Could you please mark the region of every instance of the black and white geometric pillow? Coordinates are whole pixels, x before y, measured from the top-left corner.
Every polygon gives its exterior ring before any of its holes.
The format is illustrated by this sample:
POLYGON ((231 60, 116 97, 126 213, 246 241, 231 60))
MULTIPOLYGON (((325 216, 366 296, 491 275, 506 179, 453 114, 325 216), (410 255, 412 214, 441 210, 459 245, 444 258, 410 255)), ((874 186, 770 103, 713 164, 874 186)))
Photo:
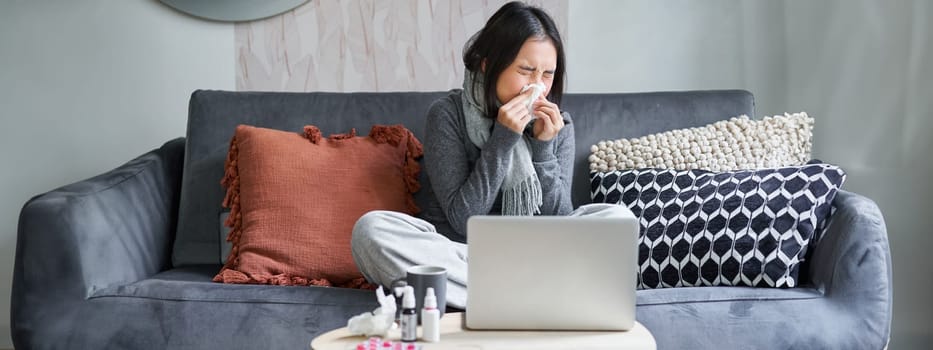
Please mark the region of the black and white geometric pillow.
POLYGON ((614 203, 627 205, 640 220, 638 288, 642 289, 691 286, 717 286, 794 287, 809 244, 818 239, 832 211, 832 200, 845 179, 845 172, 837 166, 826 164, 808 164, 801 166, 713 173, 705 170, 639 169, 591 173, 591 194, 594 203, 614 203))

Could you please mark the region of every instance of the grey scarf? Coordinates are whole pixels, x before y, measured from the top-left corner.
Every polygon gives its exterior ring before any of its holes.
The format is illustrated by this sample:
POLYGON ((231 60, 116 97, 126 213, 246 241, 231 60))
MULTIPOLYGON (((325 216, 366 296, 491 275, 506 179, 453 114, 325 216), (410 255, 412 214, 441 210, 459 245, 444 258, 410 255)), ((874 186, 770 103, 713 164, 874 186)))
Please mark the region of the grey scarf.
MULTIPOLYGON (((523 134, 521 142, 517 142, 509 153, 510 159, 502 187, 503 196, 502 211, 503 215, 531 215, 540 213, 540 207, 542 203, 542 189, 532 162, 529 137, 523 134)), ((495 119, 483 117, 486 110, 485 95, 482 94, 483 82, 483 75, 477 74, 477 78, 474 82, 472 72, 465 70, 462 96, 461 96, 467 131, 470 139, 481 150, 490 136, 490 131, 495 119)))

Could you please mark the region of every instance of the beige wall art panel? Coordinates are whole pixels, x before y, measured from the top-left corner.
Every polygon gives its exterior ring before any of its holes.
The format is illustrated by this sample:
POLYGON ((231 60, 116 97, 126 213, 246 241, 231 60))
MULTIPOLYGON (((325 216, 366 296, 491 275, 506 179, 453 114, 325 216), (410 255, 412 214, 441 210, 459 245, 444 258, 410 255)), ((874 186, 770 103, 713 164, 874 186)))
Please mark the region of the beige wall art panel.
MULTIPOLYGON (((364 91, 435 91, 460 87, 463 73, 462 54, 463 45, 505 1, 467 1, 365 0, 357 1, 313 0, 307 4, 278 16, 258 21, 235 24, 236 88, 242 91, 328 91, 341 92, 364 91)), ((567 0, 543 0, 527 2, 545 9, 557 22, 566 46, 567 31, 567 0)))

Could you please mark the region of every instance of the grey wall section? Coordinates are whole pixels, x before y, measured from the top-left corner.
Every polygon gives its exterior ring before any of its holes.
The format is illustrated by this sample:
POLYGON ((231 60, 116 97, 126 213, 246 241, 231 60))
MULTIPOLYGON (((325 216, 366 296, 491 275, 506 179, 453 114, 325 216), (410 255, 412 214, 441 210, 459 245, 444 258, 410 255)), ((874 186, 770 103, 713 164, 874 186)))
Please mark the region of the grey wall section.
POLYGON ((23 204, 33 195, 104 172, 185 133, 188 96, 196 88, 235 89, 233 25, 201 21, 179 13, 153 0, 113 1, 104 0, 68 1, 15 1, 0 1, 0 157, 0 316, 0 348, 13 348, 9 332, 10 292, 18 215, 23 204))
POLYGON ((932 342, 933 304, 928 296, 933 287, 929 251, 933 245, 926 218, 930 217, 931 182, 925 178, 933 169, 928 152, 933 149, 933 95, 933 4, 923 0, 884 2, 870 0, 790 1, 758 1, 722 0, 704 1, 674 0, 661 2, 604 0, 569 3, 568 86, 574 92, 604 92, 735 88, 746 89, 755 93, 758 117, 807 110, 816 120, 813 156, 843 166, 849 173, 846 189, 866 195, 877 201, 886 218, 893 255, 895 304, 891 349, 926 348, 932 342))
POLYGON ((788 105, 808 111, 817 119, 814 152, 815 156, 838 163, 849 172, 847 188, 873 198, 880 206, 887 224, 894 268, 894 310, 891 349, 927 349, 933 341, 933 302, 929 296, 933 286, 933 264, 930 260, 933 238, 930 233, 931 201, 933 188, 929 179, 933 166, 929 153, 933 148, 933 36, 933 3, 925 0, 903 1, 844 0, 824 1, 794 1, 787 2, 785 15, 788 44, 788 105))
POLYGON ((574 92, 633 92, 679 90, 726 89, 740 88, 755 92, 758 113, 781 114, 785 112, 785 92, 786 80, 783 5, 779 2, 724 0, 699 1, 681 0, 658 1, 618 0, 570 1, 567 36, 568 88, 574 92))

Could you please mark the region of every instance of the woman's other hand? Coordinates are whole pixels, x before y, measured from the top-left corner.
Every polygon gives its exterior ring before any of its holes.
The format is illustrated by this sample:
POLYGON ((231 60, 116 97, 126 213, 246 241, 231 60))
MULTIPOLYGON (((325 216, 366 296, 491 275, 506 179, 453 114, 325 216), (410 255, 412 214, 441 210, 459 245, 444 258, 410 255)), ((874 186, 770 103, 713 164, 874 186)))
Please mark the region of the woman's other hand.
POLYGON ((515 133, 522 134, 524 129, 531 119, 531 115, 528 111, 527 104, 528 99, 531 97, 533 88, 519 94, 508 102, 500 107, 498 111, 497 121, 515 133))

